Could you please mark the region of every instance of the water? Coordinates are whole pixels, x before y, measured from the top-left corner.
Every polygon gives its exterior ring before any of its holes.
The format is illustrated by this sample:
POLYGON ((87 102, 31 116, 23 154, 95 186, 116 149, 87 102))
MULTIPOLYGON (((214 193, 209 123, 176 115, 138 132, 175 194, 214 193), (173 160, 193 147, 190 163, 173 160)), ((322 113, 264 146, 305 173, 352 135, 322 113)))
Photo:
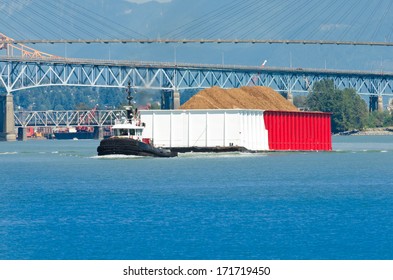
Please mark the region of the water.
POLYGON ((334 137, 334 153, 278 153, 266 154, 190 155, 168 159, 125 157, 97 158, 96 153, 97 141, 35 141, 6 143, 0 141, 0 259, 239 259, 393 259, 393 182, 392 177, 393 137, 334 137))

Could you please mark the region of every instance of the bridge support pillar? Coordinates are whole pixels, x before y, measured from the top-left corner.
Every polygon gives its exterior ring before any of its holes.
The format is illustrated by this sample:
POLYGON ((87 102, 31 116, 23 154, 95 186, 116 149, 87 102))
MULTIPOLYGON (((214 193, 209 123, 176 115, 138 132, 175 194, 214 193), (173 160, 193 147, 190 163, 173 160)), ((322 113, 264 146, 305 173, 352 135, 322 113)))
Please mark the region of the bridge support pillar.
POLYGON ((180 92, 177 90, 176 89, 173 93, 173 109, 178 109, 180 106, 180 92))
POLYGON ((9 94, 5 95, 0 95, 0 141, 16 141, 15 126, 14 114, 13 95, 9 94))
POLYGON ((383 112, 383 97, 382 95, 378 95, 378 112, 383 112))
POLYGON ((293 104, 293 95, 291 91, 287 92, 287 100, 293 104))
POLYGON ((103 127, 94 127, 94 139, 97 140, 102 140, 104 137, 104 131, 103 127))
POLYGON ((21 141, 26 141, 27 139, 27 128, 25 127, 19 127, 18 130, 18 140, 21 141))

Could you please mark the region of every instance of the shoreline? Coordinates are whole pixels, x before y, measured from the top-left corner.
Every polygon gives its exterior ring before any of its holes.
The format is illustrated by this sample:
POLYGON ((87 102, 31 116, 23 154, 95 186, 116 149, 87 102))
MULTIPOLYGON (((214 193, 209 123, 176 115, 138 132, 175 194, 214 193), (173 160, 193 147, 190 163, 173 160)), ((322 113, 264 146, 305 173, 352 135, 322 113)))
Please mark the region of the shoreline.
POLYGON ((392 136, 393 134, 393 127, 382 127, 380 128, 369 128, 362 130, 355 130, 343 132, 335 134, 333 135, 338 136, 392 136))

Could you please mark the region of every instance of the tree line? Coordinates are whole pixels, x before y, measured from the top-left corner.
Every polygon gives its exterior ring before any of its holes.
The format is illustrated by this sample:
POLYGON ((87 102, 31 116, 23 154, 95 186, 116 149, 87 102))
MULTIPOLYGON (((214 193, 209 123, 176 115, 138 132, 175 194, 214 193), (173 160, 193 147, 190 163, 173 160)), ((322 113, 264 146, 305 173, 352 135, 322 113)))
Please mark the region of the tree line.
POLYGON ((317 111, 328 112, 332 113, 332 132, 336 133, 341 132, 355 130, 361 130, 365 128, 371 128, 389 126, 393 126, 393 115, 389 112, 369 112, 367 104, 356 92, 355 89, 344 89, 342 90, 335 88, 334 83, 332 80, 325 79, 314 84, 312 92, 305 98, 305 104, 308 110, 317 111))
MULTIPOLYGON (((127 94, 124 88, 105 88, 83 87, 57 87, 45 87, 23 90, 13 93, 15 110, 39 111, 54 110, 88 110, 97 107, 101 110, 110 109, 121 109, 127 102, 127 94)), ((133 93, 137 106, 144 106, 149 103, 157 108, 157 105, 152 103, 159 101, 156 93, 149 91, 145 91, 141 92, 137 91, 133 93)))

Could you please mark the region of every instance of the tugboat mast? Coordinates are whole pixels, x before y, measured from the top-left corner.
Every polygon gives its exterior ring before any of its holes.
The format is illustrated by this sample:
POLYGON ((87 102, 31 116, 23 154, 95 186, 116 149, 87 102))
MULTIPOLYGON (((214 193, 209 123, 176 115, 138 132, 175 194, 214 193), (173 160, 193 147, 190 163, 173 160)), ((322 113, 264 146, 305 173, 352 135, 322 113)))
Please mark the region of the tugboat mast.
POLYGON ((126 91, 128 95, 127 97, 128 103, 128 105, 123 107, 127 110, 126 111, 127 119, 130 124, 132 123, 133 115, 133 107, 132 103, 133 97, 131 94, 131 84, 129 80, 128 85, 126 91))

